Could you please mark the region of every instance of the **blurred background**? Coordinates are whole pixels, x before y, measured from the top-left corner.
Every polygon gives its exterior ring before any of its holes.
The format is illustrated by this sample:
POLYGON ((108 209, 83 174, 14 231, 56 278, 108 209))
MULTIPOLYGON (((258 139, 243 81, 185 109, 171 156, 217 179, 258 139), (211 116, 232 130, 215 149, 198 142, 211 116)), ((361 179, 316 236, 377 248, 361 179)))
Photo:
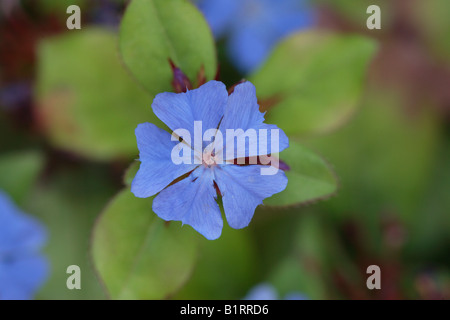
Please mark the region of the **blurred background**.
MULTIPOLYGON (((199 265, 192 278, 173 298, 202 298, 241 299, 254 286, 262 282, 271 283, 282 296, 295 290, 312 299, 450 299, 450 2, 446 0, 395 0, 385 1, 321 0, 310 2, 316 16, 316 27, 340 33, 359 33, 379 41, 379 51, 371 64, 364 95, 355 114, 339 128, 313 137, 298 138, 300 142, 321 155, 333 168, 339 180, 338 192, 326 200, 281 210, 264 209, 245 231, 233 230, 223 235, 225 239, 205 244, 203 255, 218 255, 199 265), (382 30, 368 30, 366 8, 376 3, 382 8, 382 30), (381 269, 381 290, 368 290, 366 286, 368 265, 378 265, 381 269)), ((161 125, 150 112, 151 98, 131 78, 119 58, 116 37, 127 0, 0 0, 0 188, 9 193, 24 211, 39 218, 48 229, 49 239, 44 251, 51 264, 50 276, 36 297, 40 299, 101 299, 106 298, 90 258, 90 238, 95 221, 107 203, 123 186, 123 173, 138 153, 133 130, 137 124, 148 121, 161 125), (82 29, 69 31, 66 26, 67 8, 71 3, 81 6, 82 29), (82 269, 82 290, 68 290, 66 268, 74 263, 82 269)), ((218 55, 221 67, 221 80, 230 86, 246 76, 232 65, 223 41, 218 40, 218 55)))

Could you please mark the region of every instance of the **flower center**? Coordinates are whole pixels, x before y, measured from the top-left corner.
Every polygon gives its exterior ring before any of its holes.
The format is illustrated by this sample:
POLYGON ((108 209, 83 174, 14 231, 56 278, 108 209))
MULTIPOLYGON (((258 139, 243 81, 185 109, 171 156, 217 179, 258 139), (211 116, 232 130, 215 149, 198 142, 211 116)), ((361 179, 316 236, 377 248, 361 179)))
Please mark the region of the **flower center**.
POLYGON ((214 153, 215 152, 205 151, 204 150, 202 157, 202 159, 203 165, 208 166, 208 167, 213 166, 217 164, 218 160, 214 153))

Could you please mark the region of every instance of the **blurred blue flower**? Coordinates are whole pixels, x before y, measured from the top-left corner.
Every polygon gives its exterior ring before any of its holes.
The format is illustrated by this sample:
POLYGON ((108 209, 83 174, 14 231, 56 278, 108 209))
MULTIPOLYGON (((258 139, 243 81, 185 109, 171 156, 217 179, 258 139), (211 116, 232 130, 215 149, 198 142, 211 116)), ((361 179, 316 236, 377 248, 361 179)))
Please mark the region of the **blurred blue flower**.
POLYGON ((46 239, 46 233, 42 225, 38 223, 35 219, 23 213, 15 206, 10 198, 0 190, 0 300, 19 300, 30 299, 45 280, 48 272, 48 266, 47 261, 39 252, 46 239))
POLYGON ((269 284, 264 283, 256 286, 252 288, 244 299, 245 300, 277 300, 278 298, 278 294, 275 289, 274 287, 269 284))
MULTIPOLYGON (((150 123, 139 124, 136 130, 137 143, 140 153, 141 166, 132 183, 131 190, 136 197, 145 198, 160 193, 153 201, 153 211, 161 218, 167 221, 174 220, 189 225, 210 240, 220 237, 223 225, 220 208, 216 201, 218 191, 222 198, 223 206, 228 223, 233 228, 238 229, 246 227, 250 222, 256 208, 264 199, 284 190, 287 184, 287 178, 281 169, 272 175, 261 175, 261 169, 269 167, 257 164, 249 165, 234 165, 234 157, 223 157, 228 163, 215 158, 218 154, 201 144, 191 143, 183 136, 184 142, 172 141, 172 135, 150 123), (197 157, 197 164, 192 162, 177 164, 173 163, 172 154, 175 147, 185 144, 191 152, 191 159, 197 157), (181 177, 185 178, 173 184, 174 180, 181 177)), ((274 125, 264 124, 264 114, 259 111, 255 87, 248 82, 237 85, 230 97, 224 84, 217 81, 210 81, 199 88, 185 93, 162 93, 157 95, 152 104, 153 112, 172 130, 184 129, 194 138, 197 129, 194 125, 194 121, 202 121, 201 136, 209 128, 216 134, 211 141, 216 142, 218 131, 224 132, 228 129, 256 129, 279 130, 279 152, 289 146, 288 137, 274 125)), ((258 149, 257 154, 251 154, 247 143, 245 154, 249 156, 258 156, 270 154, 258 149)), ((223 151, 228 144, 225 134, 223 151)))
POLYGON ((196 2, 199 8, 204 14, 216 38, 228 36, 228 49, 231 60, 241 72, 248 73, 259 67, 266 59, 276 44, 283 38, 296 31, 312 26, 315 19, 311 8, 308 4, 308 0, 197 0, 196 2))
MULTIPOLYGON (((244 299, 245 300, 279 300, 278 294, 275 289, 272 285, 266 283, 262 283, 252 288, 244 299)), ((284 300, 307 300, 307 297, 305 295, 295 292, 291 292, 285 296, 284 300)))
POLYGON ((32 94, 32 90, 30 85, 25 82, 17 82, 5 86, 0 88, 0 109, 11 110, 16 110, 26 105, 30 101, 32 94))

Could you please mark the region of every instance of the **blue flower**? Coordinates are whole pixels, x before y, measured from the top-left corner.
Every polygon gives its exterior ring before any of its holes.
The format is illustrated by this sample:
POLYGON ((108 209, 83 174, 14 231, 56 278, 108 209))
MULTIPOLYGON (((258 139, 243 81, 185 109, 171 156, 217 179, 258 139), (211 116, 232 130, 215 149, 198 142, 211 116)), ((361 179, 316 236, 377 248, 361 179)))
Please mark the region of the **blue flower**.
POLYGON ((264 283, 258 285, 251 289, 247 295, 244 299, 245 300, 276 300, 278 299, 278 295, 274 287, 269 284, 264 283))
MULTIPOLYGON (((279 300, 278 294, 275 289, 271 284, 263 283, 256 286, 252 289, 250 291, 244 299, 245 300, 279 300)), ((285 296, 284 300, 307 300, 306 296, 297 292, 291 292, 285 296)))
MULTIPOLYGON (((154 113, 176 134, 172 135, 150 123, 139 124, 135 131, 140 155, 141 166, 132 183, 131 190, 136 197, 145 198, 159 193, 153 201, 153 211, 161 218, 167 221, 179 221, 189 225, 210 240, 220 237, 223 225, 221 211, 216 201, 221 196, 224 212, 229 225, 236 229, 244 228, 250 223, 256 208, 264 199, 284 190, 287 184, 287 178, 282 170, 278 170, 276 164, 265 162, 263 156, 287 148, 289 144, 287 136, 277 126, 264 124, 264 114, 259 111, 255 87, 248 82, 237 85, 230 97, 224 84, 217 81, 210 81, 199 88, 185 93, 160 93, 155 98, 152 105, 154 113), (246 132, 257 132, 257 142, 244 139, 246 132), (249 161, 255 157, 260 159, 257 164, 238 165, 243 158, 249 161), (244 141, 246 145, 238 150, 239 142, 232 147, 230 142, 237 140, 244 141), (210 145, 206 143, 204 137, 213 131, 210 145), (179 154, 183 155, 182 162, 174 160, 179 154), (268 133, 267 137, 258 136, 263 131, 268 133), (264 143, 264 138, 271 141, 271 145, 264 143), (277 149, 272 144, 273 140, 279 145, 277 149), (232 133, 238 132, 242 130, 237 138, 232 133), (179 142, 178 136, 184 140, 179 142), (223 134, 224 139, 218 139, 223 134), (193 144, 190 137, 194 137, 193 144)), ((276 158, 269 158, 275 162, 276 158)))
POLYGON ((198 7, 204 14, 216 38, 227 36, 229 56, 241 72, 247 73, 253 71, 263 63, 274 47, 281 39, 296 31, 312 26, 314 21, 312 11, 307 4, 307 0, 197 0, 198 7))
POLYGON ((22 300, 32 298, 37 289, 42 285, 48 272, 48 266, 47 261, 39 252, 46 239, 46 233, 43 227, 36 220, 20 211, 6 194, 0 191, 0 300, 22 300))

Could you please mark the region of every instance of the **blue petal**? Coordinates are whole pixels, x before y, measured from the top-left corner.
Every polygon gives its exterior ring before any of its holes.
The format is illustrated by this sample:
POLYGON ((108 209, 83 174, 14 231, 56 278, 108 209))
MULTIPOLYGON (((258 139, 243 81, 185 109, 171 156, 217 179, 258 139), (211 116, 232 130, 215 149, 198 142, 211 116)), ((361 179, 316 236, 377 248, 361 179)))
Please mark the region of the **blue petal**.
POLYGON ((268 36, 266 32, 271 32, 271 30, 266 30, 262 23, 252 24, 249 23, 239 27, 239 30, 234 31, 230 37, 228 44, 228 53, 231 59, 238 70, 245 74, 248 74, 254 71, 266 60, 270 53, 272 48, 272 37, 268 36))
MULTIPOLYGON (((179 144, 179 141, 171 141, 171 135, 167 132, 150 123, 139 124, 135 131, 140 155, 141 166, 134 179, 131 186, 131 190, 137 197, 144 198, 149 197, 159 192, 177 178, 193 170, 196 166, 193 161, 193 156, 191 156, 191 164, 182 164, 176 165, 172 160, 171 155, 173 148, 179 144)), ((195 154, 191 151, 191 155, 195 154)))
POLYGON ((209 129, 216 129, 224 113, 228 98, 228 92, 225 86, 222 82, 214 81, 210 81, 196 89, 183 93, 171 93, 167 92, 158 94, 153 101, 152 107, 155 114, 172 130, 185 129, 191 133, 191 138, 194 139, 194 121, 202 121, 203 132, 209 129))
POLYGON ((41 248, 46 241, 47 235, 44 227, 34 218, 23 213, 19 209, 6 194, 0 192, 0 253, 19 252, 33 252, 41 248))
POLYGON ((284 37, 296 31, 302 30, 313 26, 316 19, 314 11, 308 1, 286 0, 282 1, 282 5, 271 5, 272 14, 266 16, 268 19, 267 24, 274 31, 273 45, 280 41, 284 37))
POLYGON ((295 31, 300 30, 313 24, 314 17, 306 1, 294 0, 244 0, 237 16, 232 26, 231 35, 229 45, 229 53, 231 58, 239 70, 245 73, 249 73, 255 70, 262 65, 278 42, 284 37, 295 31))
POLYGON ((240 3, 241 0, 203 0, 199 1, 196 1, 199 8, 201 10, 209 24, 216 39, 223 36, 233 23, 233 19, 236 15, 239 9, 240 3))
POLYGON ((252 289, 250 291, 244 299, 245 300, 277 300, 278 298, 276 290, 269 284, 264 283, 257 286, 256 286, 252 289))
POLYGON ((41 256, 36 255, 30 256, 20 257, 12 261, 0 263, 0 300, 22 300, 31 299, 36 291, 43 283, 46 280, 49 268, 47 260, 41 256))
POLYGON ((280 152, 289 146, 289 140, 285 133, 276 126, 263 123, 264 121, 264 113, 259 112, 259 106, 257 100, 255 86, 249 82, 245 82, 236 86, 229 99, 222 122, 221 121, 220 130, 225 137, 224 139, 225 143, 224 158, 226 160, 236 159, 238 154, 237 150, 238 146, 237 139, 232 136, 226 134, 226 129, 242 129, 244 132, 249 129, 256 130, 258 140, 251 143, 246 141, 245 152, 245 157, 261 156, 273 153, 280 152), (279 144, 278 150, 272 150, 270 141, 272 137, 271 130, 278 130, 279 138, 278 140, 279 144), (231 146, 231 140, 235 140, 233 144, 234 146, 234 151, 231 156, 227 154, 227 146, 231 146), (266 130, 267 134, 265 138, 259 135, 261 129, 266 130), (267 147, 260 150, 260 144, 267 147), (255 144, 254 148, 250 148, 255 144), (256 153, 252 151, 256 149, 256 153))
POLYGON ((161 218, 167 221, 182 221, 183 224, 188 224, 208 239, 213 240, 220 237, 223 226, 223 222, 219 206, 215 201, 216 193, 213 182, 214 174, 212 170, 201 166, 196 170, 187 178, 169 187, 161 192, 153 201, 153 211, 161 218))
POLYGON ((258 205, 262 204, 264 199, 282 191, 286 188, 288 180, 283 171, 279 170, 275 175, 261 175, 261 169, 265 166, 255 165, 246 166, 228 165, 225 165, 216 167, 215 174, 216 178, 215 180, 222 195, 223 206, 228 223, 232 228, 239 229, 246 227, 250 222, 258 205))
POLYGON ((286 295, 284 300, 308 300, 308 297, 306 295, 296 292, 291 292, 286 295))

